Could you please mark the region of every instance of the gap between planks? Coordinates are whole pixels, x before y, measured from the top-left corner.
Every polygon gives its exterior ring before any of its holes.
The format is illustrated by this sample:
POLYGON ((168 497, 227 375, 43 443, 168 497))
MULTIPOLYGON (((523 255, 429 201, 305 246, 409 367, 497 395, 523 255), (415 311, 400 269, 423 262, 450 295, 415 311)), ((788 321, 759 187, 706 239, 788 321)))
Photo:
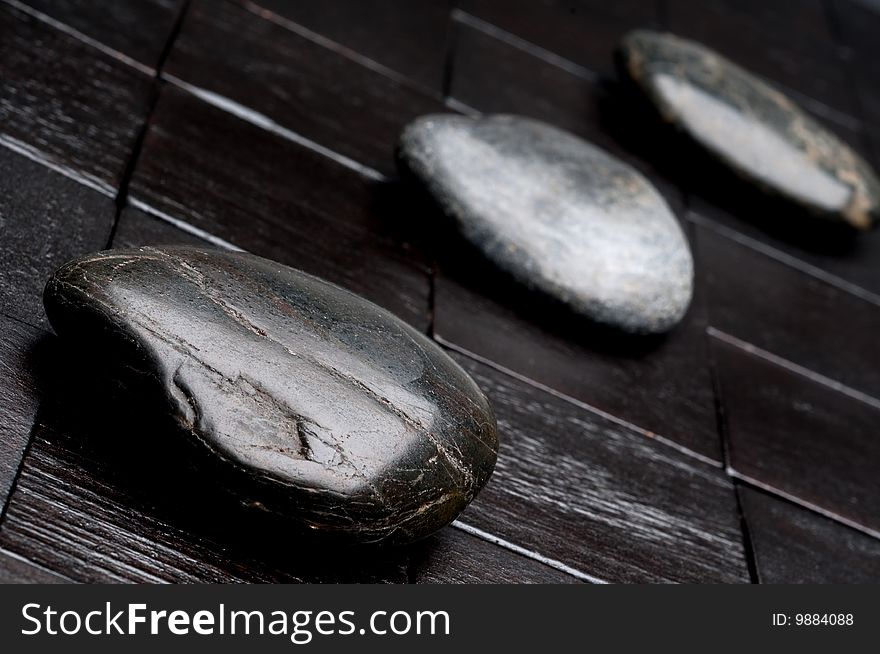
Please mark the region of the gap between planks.
POLYGON ((500 547, 570 575, 588 583, 597 584, 605 584, 609 582, 583 572, 554 559, 545 556, 463 522, 456 520, 450 526, 500 547))

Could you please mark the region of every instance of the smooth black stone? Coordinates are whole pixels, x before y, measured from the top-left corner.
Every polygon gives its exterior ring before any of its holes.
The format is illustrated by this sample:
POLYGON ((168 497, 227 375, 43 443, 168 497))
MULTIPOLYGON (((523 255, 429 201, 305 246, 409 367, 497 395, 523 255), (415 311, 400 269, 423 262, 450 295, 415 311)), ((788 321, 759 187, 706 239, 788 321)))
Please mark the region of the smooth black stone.
POLYGON ((791 99, 749 72, 703 45, 670 34, 637 30, 628 34, 619 45, 618 58, 622 72, 637 84, 665 121, 678 127, 725 166, 764 189, 820 216, 844 221, 859 229, 869 229, 880 215, 880 181, 867 163, 852 149, 799 108, 791 99))
POLYGON ((497 449, 496 422, 488 401, 470 377, 433 343, 386 311, 349 292, 307 274, 252 255, 183 247, 146 248, 108 251, 76 259, 53 274, 43 299, 50 322, 61 336, 102 360, 114 362, 123 382, 159 389, 173 416, 189 437, 186 441, 218 467, 234 494, 244 503, 291 519, 315 532, 366 542, 402 543, 422 538, 453 520, 485 484, 495 464, 497 449))
POLYGON ((476 119, 453 115, 428 115, 418 119, 405 128, 398 145, 398 158, 403 171, 419 181, 454 221, 459 232, 494 264, 527 287, 547 295, 570 309, 597 322, 635 333, 664 333, 680 321, 690 304, 693 284, 693 262, 686 237, 662 196, 639 172, 590 143, 547 124, 520 116, 494 115, 476 119))

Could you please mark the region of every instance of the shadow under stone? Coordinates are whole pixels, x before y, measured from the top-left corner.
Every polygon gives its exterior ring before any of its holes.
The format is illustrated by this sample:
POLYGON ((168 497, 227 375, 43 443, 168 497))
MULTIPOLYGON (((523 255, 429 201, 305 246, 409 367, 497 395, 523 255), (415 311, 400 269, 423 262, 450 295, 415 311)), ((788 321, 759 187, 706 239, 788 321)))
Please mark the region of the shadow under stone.
MULTIPOLYGON (((239 494, 247 492, 247 485, 218 467, 215 456, 193 443, 192 437, 183 432, 166 410, 155 383, 136 374, 103 365, 78 352, 56 336, 42 340, 33 354, 42 401, 38 412, 34 448, 42 448, 68 464, 62 480, 74 499, 78 492, 97 492, 127 509, 123 520, 138 525, 149 539, 173 540, 172 545, 188 556, 205 556, 205 547, 210 551, 211 564, 228 570, 232 578, 261 581, 356 582, 403 582, 407 581, 408 549, 342 543, 295 526, 294 521, 244 505, 239 494)), ((108 543, 103 547, 105 555, 118 544, 108 543)), ((118 548, 123 553, 127 546, 120 541, 118 548)))
POLYGON ((426 253, 433 265, 451 279, 468 288, 510 308, 526 320, 538 324, 549 334, 573 341, 597 351, 617 356, 638 358, 648 355, 664 343, 666 336, 661 334, 642 335, 629 333, 597 322, 576 312, 556 299, 540 291, 531 289, 487 259, 479 249, 459 234, 452 219, 445 215, 436 202, 417 182, 404 173, 403 179, 388 184, 381 195, 385 215, 394 216, 397 227, 407 240, 426 253))
POLYGON ((659 173, 681 187, 695 191, 695 196, 731 215, 733 224, 738 221, 810 253, 844 257, 850 255, 858 245, 859 232, 854 227, 833 217, 815 213, 736 173, 713 156, 691 137, 675 126, 663 120, 639 88, 621 72, 622 82, 607 82, 608 90, 600 106, 600 115, 603 127, 627 150, 642 158, 659 173))

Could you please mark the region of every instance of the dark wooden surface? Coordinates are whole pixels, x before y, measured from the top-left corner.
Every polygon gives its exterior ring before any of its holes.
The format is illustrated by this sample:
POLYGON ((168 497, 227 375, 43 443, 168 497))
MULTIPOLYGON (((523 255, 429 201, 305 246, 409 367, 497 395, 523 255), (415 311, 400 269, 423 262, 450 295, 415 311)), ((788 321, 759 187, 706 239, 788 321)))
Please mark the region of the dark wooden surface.
POLYGON ((48 326, 43 310, 41 298, 44 283, 52 271, 73 257, 105 247, 113 227, 116 209, 112 198, 57 172, 10 149, 0 148, 0 228, 3 234, 3 247, 0 251, 0 300, 4 313, 41 327, 48 326))
POLYGON ((200 0, 193 0, 164 70, 168 76, 220 96, 258 113, 280 127, 351 160, 386 174, 394 173, 393 151, 397 136, 404 125, 419 115, 447 110, 442 101, 374 70, 237 5, 200 0))
POLYGON ((713 327, 833 380, 875 397, 880 396, 880 340, 876 338, 880 305, 849 292, 832 283, 804 272, 712 230, 698 226, 697 252, 707 288, 709 322, 713 327))
POLYGON ((4 5, 0 18, 0 73, 3 82, 0 91, 0 105, 3 109, 2 142, 31 153, 112 195, 118 190, 139 130, 147 113, 151 82, 146 74, 28 14, 4 5))
POLYGON ((0 439, 0 500, 5 504, 17 474, 19 465, 30 438, 38 403, 32 360, 34 347, 46 333, 19 321, 3 316, 2 321, 2 335, 0 341, 0 371, 3 381, 3 393, 0 397, 0 419, 3 429, 0 439))
POLYGON ((610 49, 632 27, 665 27, 705 41, 784 89, 874 163, 880 154, 880 15, 859 0, 625 0, 316 2, 140 0, 125 3, 48 0, 0 0, 0 581, 369 581, 399 583, 670 581, 851 582, 880 581, 879 422, 880 412, 880 232, 854 237, 813 222, 728 180, 650 122, 614 78, 610 49), (407 549, 334 551, 286 538, 286 526, 230 505, 199 469, 165 454, 161 426, 131 419, 99 374, 81 368, 45 322, 39 298, 47 275, 64 260, 91 249, 160 243, 190 243, 252 251, 325 277, 382 304, 445 346, 489 394, 498 414, 502 445, 496 474, 456 524, 407 549), (392 154, 398 129, 415 115, 438 111, 523 113, 581 134, 638 167, 657 183, 687 228, 697 259, 697 295, 685 321, 664 339, 627 339, 559 313, 502 278, 454 236, 422 195, 396 176, 392 154))
POLYGON ((712 339, 720 377, 731 466, 737 474, 813 505, 880 535, 880 477, 877 473, 877 462, 880 458, 880 441, 876 437, 880 416, 880 402, 851 396, 797 372, 717 338, 712 339), (743 384, 743 379, 761 379, 761 384, 743 384))
POLYGON ((235 246, 295 266, 349 287, 388 308, 423 329, 427 328, 429 292, 429 269, 402 237, 395 220, 394 198, 386 200, 388 183, 370 178, 301 144, 287 140, 200 100, 172 85, 164 85, 143 144, 142 157, 132 176, 128 197, 139 206, 184 221, 235 246))
POLYGON ((880 541, 856 530, 850 529, 832 520, 763 492, 743 487, 741 494, 744 513, 748 522, 760 579, 764 583, 875 583, 880 575, 880 541))
POLYGON ((0 550, 0 583, 21 583, 54 584, 69 583, 70 580, 34 564, 26 559, 0 550))
POLYGON ((285 0, 264 0, 258 3, 244 3, 267 19, 282 23, 290 29, 301 33, 306 32, 326 46, 336 50, 343 50, 369 67, 381 66, 390 76, 422 86, 425 90, 440 96, 444 80, 449 31, 449 13, 452 6, 451 0, 365 0, 328 3, 302 2, 289 2, 285 0))
POLYGON ((158 65, 185 0, 143 0, 136 2, 120 2, 116 0, 31 0, 9 0, 11 4, 48 22, 58 29, 72 34, 99 49, 105 50, 113 56, 125 58, 133 66, 146 68, 148 73, 152 73, 158 65))

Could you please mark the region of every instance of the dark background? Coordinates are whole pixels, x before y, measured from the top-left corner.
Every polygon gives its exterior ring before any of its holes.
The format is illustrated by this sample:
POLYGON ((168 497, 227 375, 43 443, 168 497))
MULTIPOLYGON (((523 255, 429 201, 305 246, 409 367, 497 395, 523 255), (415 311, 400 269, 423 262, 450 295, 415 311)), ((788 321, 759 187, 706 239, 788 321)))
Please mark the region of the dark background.
POLYGON ((653 122, 615 81, 611 50, 630 27, 661 27, 703 41, 783 89, 871 161, 880 157, 880 15, 868 0, 459 1, 411 0, 320 2, 0 0, 0 580, 149 581, 322 581, 457 582, 488 581, 880 581, 880 233, 854 236, 740 189, 653 122), (320 550, 231 505, 163 444, 162 435, 107 395, 98 376, 52 336, 40 303, 41 288, 54 267, 87 250, 156 243, 230 244, 312 272, 372 299, 435 338, 480 384, 497 408, 502 444, 495 476, 459 522, 411 548, 377 552, 320 550), (664 339, 618 338, 551 311, 509 284, 454 240, 424 198, 396 179, 392 147, 403 124, 420 114, 439 111, 520 113, 544 119, 588 138, 644 171, 667 197, 689 235, 697 263, 697 293, 686 320, 664 339))

